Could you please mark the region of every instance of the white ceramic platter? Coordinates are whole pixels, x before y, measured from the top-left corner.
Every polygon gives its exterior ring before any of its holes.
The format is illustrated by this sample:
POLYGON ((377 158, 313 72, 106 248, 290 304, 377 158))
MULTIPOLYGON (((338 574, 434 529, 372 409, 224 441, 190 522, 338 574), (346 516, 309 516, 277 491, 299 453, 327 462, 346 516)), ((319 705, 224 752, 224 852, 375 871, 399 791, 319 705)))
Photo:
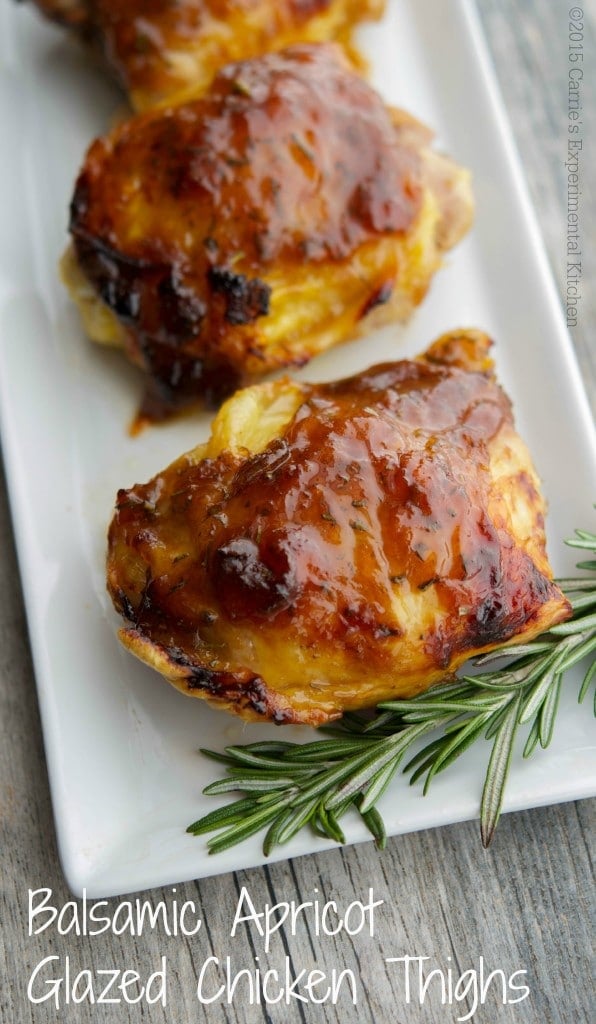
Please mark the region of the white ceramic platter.
MULTIPOLYGON (((0 195, 10 198, 0 231, 0 388, 2 437, 34 658, 61 858, 72 891, 100 897, 257 865, 263 860, 258 837, 217 857, 207 857, 204 840, 185 835, 185 825, 217 804, 200 792, 218 773, 196 750, 271 736, 272 726, 251 727, 182 696, 118 647, 115 616, 104 591, 105 531, 117 488, 144 480, 207 435, 209 417, 200 414, 131 439, 125 433, 139 397, 139 378, 118 353, 105 352, 87 342, 55 271, 66 240, 67 209, 76 173, 90 139, 106 128, 122 101, 81 49, 25 7, 5 4, 0 14, 0 105, 4 144, 0 170, 0 195)), ((439 145, 473 171, 478 212, 474 232, 450 257, 419 313, 406 328, 385 330, 316 359, 302 374, 312 380, 339 377, 381 360, 417 353, 446 328, 477 325, 495 336, 498 373, 514 402, 518 424, 535 457, 550 504, 549 539, 556 574, 570 574, 576 558, 560 541, 590 517, 596 482, 591 418, 473 7, 465 0, 389 0, 386 19, 361 34, 378 86, 388 100, 403 106, 437 129, 439 145)), ((516 756, 505 806, 510 810, 586 796, 596 791, 596 766, 590 714, 576 705, 577 679, 569 677, 552 747, 525 764, 516 756)), ((427 798, 399 777, 384 797, 381 808, 391 835, 477 816, 488 746, 481 743, 435 781, 427 798)), ((281 858, 323 850, 332 845, 306 832, 275 854, 281 858)), ((358 842, 368 835, 356 820, 348 823, 348 840, 358 842)), ((307 730, 288 729, 283 738, 312 738, 307 730)))

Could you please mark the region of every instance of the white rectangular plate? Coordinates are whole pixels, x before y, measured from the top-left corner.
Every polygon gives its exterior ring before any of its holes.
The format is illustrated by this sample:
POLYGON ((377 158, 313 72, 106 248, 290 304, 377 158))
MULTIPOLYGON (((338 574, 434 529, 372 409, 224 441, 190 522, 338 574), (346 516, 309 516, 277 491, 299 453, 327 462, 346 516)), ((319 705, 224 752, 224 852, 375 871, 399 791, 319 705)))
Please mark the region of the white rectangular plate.
MULTIPOLYGON (((2 437, 34 657, 59 844, 65 875, 74 892, 100 897, 262 864, 259 837, 212 859, 207 856, 204 840, 185 835, 185 825, 217 804, 200 793, 218 770, 196 752, 199 745, 214 748, 271 735, 273 727, 249 726, 183 697, 120 648, 104 582, 105 533, 117 488, 146 479, 207 435, 209 418, 201 413, 130 440, 126 432, 139 396, 139 378, 120 355, 88 344, 57 277, 56 264, 66 242, 67 208, 77 170, 90 139, 107 127, 121 100, 83 51, 29 10, 4 4, 0 18, 0 104, 4 139, 0 194, 11 198, 0 235, 0 388, 2 437)), ((560 541, 590 517, 596 479, 591 418, 473 9, 465 0, 390 0, 384 22, 363 32, 364 45, 373 63, 375 82, 388 100, 406 108, 436 129, 440 146, 473 171, 478 212, 475 228, 438 275, 425 304, 407 328, 386 330, 318 358, 302 374, 312 380, 343 376, 378 361, 417 353, 446 328, 479 325, 495 337, 498 374, 514 402, 519 428, 533 451, 550 505, 549 540, 556 574, 572 573, 575 557, 560 541)), ((589 714, 576 706, 577 678, 568 678, 553 745, 525 764, 515 757, 505 808, 511 810, 586 796, 596 791, 596 770, 589 714)), ((488 745, 480 744, 435 781, 427 798, 398 777, 380 806, 391 835, 477 816, 488 745)), ((305 832, 275 854, 280 858, 318 851, 333 845, 305 832)), ((351 843, 368 836, 356 819, 346 829, 351 843)), ((311 739, 308 730, 287 729, 284 739, 311 739)))

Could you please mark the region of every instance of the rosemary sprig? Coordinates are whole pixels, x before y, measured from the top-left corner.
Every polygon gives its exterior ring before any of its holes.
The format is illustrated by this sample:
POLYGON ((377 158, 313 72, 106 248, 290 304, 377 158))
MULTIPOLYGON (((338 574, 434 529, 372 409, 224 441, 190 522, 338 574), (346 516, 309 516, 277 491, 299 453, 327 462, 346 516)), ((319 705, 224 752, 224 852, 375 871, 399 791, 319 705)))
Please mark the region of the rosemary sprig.
MULTIPOLYGON (((436 686, 413 699, 381 703, 373 717, 348 713, 331 732, 332 738, 301 744, 273 741, 227 747, 223 754, 205 750, 201 753, 227 766, 227 776, 206 787, 204 793, 216 796, 239 791, 245 796, 204 816, 186 829, 194 835, 217 832, 207 843, 210 853, 218 853, 265 829, 263 849, 266 856, 276 846, 287 842, 308 824, 319 835, 346 842, 339 820, 351 807, 357 810, 380 848, 386 845, 385 827, 376 806, 413 744, 438 729, 441 735, 431 739, 403 767, 412 784, 423 778, 425 794, 434 776, 448 767, 481 736, 493 742, 480 807, 481 840, 486 848, 491 841, 499 819, 518 727, 530 723, 523 754, 527 759, 539 745, 545 749, 552 739, 564 673, 580 660, 591 658, 578 695, 581 703, 596 677, 596 559, 577 563, 592 576, 558 580, 573 607, 573 617, 530 643, 498 649, 477 659, 475 664, 490 669, 436 686), (493 662, 508 658, 506 666, 493 668, 493 662)), ((578 530, 566 544, 596 554, 596 534, 578 530)))

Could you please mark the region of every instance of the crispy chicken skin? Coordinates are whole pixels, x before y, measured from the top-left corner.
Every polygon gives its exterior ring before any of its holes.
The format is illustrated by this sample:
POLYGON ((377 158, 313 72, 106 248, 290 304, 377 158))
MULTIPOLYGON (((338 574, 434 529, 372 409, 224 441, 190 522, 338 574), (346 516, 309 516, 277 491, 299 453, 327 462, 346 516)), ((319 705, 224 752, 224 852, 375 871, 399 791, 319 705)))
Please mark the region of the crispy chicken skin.
POLYGON ((100 50, 110 68, 129 95, 132 106, 139 111, 175 101, 186 95, 197 95, 206 89, 219 69, 230 62, 257 56, 300 42, 322 42, 338 39, 352 52, 351 31, 362 21, 379 18, 385 8, 385 0, 34 0, 45 15, 80 32, 100 50))
POLYGON ((206 97, 172 109, 137 116, 91 146, 76 185, 71 214, 72 245, 63 262, 64 277, 93 339, 124 344, 128 356, 146 371, 154 393, 146 408, 154 416, 201 396, 215 402, 276 367, 302 364, 320 351, 380 321, 405 318, 422 299, 445 250, 453 246, 470 225, 472 208, 468 173, 429 148, 430 132, 406 114, 386 108, 378 94, 351 70, 335 44, 296 47, 256 60, 231 65, 219 74, 206 97))
POLYGON ((527 641, 570 615, 569 603, 555 585, 545 551, 544 504, 528 451, 515 430, 509 401, 493 377, 488 338, 475 330, 442 336, 421 358, 380 365, 346 380, 316 385, 285 380, 250 387, 228 400, 214 420, 210 441, 181 457, 147 484, 120 491, 109 534, 108 589, 127 626, 119 632, 124 645, 182 691, 250 719, 321 725, 348 711, 416 693, 449 676, 469 657, 510 641, 527 641))

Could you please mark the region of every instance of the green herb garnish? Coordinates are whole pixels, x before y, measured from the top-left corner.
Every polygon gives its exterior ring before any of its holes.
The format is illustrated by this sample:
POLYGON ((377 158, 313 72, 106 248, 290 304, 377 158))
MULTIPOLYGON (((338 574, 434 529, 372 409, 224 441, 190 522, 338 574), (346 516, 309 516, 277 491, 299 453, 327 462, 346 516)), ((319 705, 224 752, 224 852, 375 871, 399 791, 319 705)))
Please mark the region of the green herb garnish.
MULTIPOLYGON (((507 657, 508 664, 432 688, 413 699, 382 703, 373 718, 348 713, 331 732, 333 737, 304 744, 274 741, 227 747, 224 754, 203 750, 203 754, 227 766, 227 777, 206 786, 205 794, 244 793, 243 798, 206 815, 186 830, 195 835, 218 831, 208 842, 209 853, 218 853, 267 828, 262 848, 266 856, 309 824, 319 835, 346 842, 339 821, 349 808, 357 809, 381 849, 386 845, 386 832, 376 805, 414 743, 431 732, 441 731, 403 767, 412 784, 423 778, 425 794, 434 776, 454 762, 465 750, 482 737, 492 742, 480 808, 481 839, 486 848, 492 840, 499 818, 518 727, 531 723, 523 754, 528 758, 539 745, 546 749, 553 734, 564 673, 580 660, 591 658, 578 695, 581 704, 596 676, 596 559, 577 564, 592 575, 557 581, 572 604, 573 616, 530 643, 500 648, 475 660, 482 667, 507 657)), ((578 530, 568 545, 596 553, 596 534, 578 530)))

